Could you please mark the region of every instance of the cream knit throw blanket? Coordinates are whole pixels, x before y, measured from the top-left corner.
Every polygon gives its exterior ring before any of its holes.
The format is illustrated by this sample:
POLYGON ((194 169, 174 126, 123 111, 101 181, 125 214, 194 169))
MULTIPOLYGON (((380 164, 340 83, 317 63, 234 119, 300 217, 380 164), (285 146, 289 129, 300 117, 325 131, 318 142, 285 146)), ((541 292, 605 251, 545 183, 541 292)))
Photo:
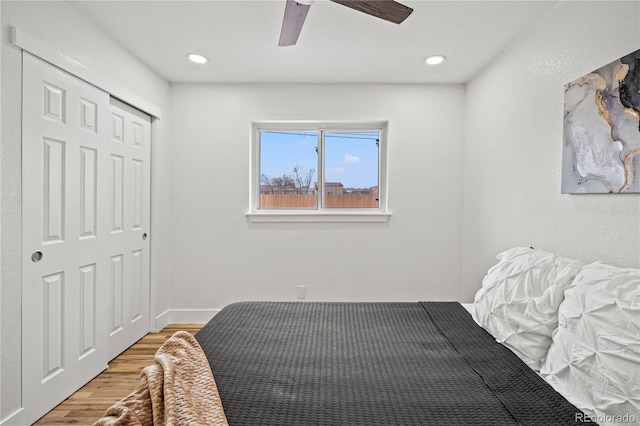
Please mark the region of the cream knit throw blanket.
POLYGON ((103 417, 95 422, 93 426, 133 425, 137 426, 166 425, 191 425, 224 426, 228 425, 214 379, 207 359, 196 339, 189 333, 179 330, 159 348, 155 355, 155 364, 145 367, 140 374, 138 385, 133 392, 107 409, 103 417))

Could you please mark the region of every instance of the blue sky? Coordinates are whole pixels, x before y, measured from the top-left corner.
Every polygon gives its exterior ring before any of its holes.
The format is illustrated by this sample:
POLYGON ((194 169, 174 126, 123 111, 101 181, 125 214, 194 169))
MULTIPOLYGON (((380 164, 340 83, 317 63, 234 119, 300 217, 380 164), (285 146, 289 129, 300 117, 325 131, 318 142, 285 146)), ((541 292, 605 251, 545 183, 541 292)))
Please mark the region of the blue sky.
MULTIPOLYGON (((345 188, 367 188, 378 185, 378 148, 376 144, 378 132, 325 132, 325 181, 343 183, 345 188)), ((318 131, 296 132, 270 131, 261 131, 261 174, 265 174, 270 177, 276 177, 285 174, 292 175, 294 165, 299 164, 305 171, 316 169, 312 182, 317 182, 317 175, 318 163, 315 149, 318 144, 318 131)))

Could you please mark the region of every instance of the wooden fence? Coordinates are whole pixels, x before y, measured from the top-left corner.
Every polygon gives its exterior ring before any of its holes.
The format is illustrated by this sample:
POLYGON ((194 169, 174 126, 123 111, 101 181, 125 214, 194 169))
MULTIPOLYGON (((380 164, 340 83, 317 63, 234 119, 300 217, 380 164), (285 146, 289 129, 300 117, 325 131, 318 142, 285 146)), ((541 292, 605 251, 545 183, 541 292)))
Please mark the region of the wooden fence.
MULTIPOLYGON (((311 194, 268 194, 260 193, 260 208, 315 208, 319 196, 311 194)), ((373 194, 330 194, 325 196, 325 207, 330 208, 379 208, 378 196, 373 194)))

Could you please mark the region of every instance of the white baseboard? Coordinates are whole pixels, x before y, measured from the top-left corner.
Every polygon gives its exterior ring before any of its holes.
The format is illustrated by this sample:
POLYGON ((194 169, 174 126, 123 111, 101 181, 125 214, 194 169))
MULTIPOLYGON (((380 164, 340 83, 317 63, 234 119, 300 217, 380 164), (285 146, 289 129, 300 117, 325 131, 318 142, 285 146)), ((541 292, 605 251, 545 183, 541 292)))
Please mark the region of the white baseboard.
POLYGON ((5 426, 24 425, 32 422, 26 422, 25 416, 27 413, 23 407, 17 410, 1 421, 0 420, 0 425, 5 426))
POLYGON ((168 309, 155 318, 155 327, 157 332, 169 324, 178 323, 207 323, 216 314, 221 310, 219 309, 168 309))

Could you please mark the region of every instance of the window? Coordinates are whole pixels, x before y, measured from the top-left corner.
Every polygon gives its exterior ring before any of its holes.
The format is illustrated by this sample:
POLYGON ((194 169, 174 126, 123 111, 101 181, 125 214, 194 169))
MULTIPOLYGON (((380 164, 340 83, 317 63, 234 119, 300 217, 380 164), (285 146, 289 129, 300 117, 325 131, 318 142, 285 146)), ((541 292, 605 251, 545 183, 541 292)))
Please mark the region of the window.
POLYGON ((252 146, 251 207, 248 216, 251 221, 386 221, 389 215, 386 209, 386 123, 312 123, 306 122, 284 123, 254 123, 252 146))

